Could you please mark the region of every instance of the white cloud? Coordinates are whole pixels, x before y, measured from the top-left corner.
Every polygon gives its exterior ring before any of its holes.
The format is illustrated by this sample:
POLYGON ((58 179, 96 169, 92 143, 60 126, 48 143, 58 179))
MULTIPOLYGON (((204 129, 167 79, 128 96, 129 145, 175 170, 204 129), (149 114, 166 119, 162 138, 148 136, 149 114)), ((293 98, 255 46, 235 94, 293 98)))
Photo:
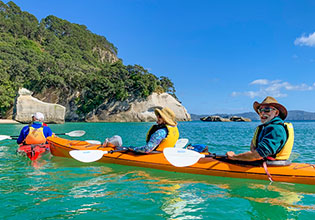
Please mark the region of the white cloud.
POLYGON ((268 80, 266 79, 259 79, 255 80, 249 84, 253 85, 257 84, 260 85, 267 85, 268 84, 268 80))
POLYGON ((293 85, 288 82, 285 82, 280 80, 276 80, 270 81, 266 79, 258 79, 251 82, 250 85, 260 85, 259 89, 257 91, 253 91, 237 92, 235 91, 230 95, 235 96, 243 96, 241 95, 252 97, 250 98, 261 97, 272 96, 276 98, 281 97, 285 97, 288 95, 284 92, 287 91, 308 91, 315 90, 315 83, 311 84, 313 85, 308 85, 304 83, 296 85, 293 85))
POLYGON ((297 38, 294 42, 295 45, 304 46, 306 46, 315 47, 315 32, 311 34, 310 34, 307 36, 303 35, 299 38, 297 38))
POLYGON ((231 95, 232 96, 234 97, 240 95, 242 94, 238 92, 234 92, 234 90, 231 95))

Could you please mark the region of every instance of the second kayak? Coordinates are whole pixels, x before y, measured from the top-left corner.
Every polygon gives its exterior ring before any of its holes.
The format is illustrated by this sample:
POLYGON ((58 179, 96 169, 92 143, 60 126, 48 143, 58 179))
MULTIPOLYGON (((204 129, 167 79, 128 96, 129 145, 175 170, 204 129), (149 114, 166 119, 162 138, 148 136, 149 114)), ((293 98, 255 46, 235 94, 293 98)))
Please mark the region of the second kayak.
POLYGON ((22 155, 26 155, 29 159, 33 161, 41 157, 44 153, 48 153, 50 150, 50 144, 34 144, 30 145, 19 145, 18 150, 17 148, 17 153, 22 155))

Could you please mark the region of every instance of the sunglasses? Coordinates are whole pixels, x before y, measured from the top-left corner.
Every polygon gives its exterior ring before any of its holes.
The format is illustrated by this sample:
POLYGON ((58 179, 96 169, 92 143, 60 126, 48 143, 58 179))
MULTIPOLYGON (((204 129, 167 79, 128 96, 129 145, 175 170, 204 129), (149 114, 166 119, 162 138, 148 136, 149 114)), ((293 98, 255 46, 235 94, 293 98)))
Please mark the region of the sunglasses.
POLYGON ((258 112, 261 113, 263 112, 268 113, 274 110, 277 110, 274 108, 269 107, 266 107, 258 109, 258 112))

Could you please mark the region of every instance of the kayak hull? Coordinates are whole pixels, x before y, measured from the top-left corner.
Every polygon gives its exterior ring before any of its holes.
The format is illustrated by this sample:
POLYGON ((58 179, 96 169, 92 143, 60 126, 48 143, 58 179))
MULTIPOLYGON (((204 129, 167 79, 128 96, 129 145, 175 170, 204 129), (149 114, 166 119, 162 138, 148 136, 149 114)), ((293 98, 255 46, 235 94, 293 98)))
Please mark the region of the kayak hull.
MULTIPOLYGON (((130 166, 134 166, 150 168, 176 172, 178 172, 226 177, 255 179, 264 180, 269 180, 262 166, 246 165, 242 164, 232 163, 211 158, 202 158, 194 165, 186 167, 176 167, 169 163, 164 156, 163 153, 139 154, 132 152, 116 152, 109 154, 104 154, 102 158, 98 162, 118 164, 130 166)), ((274 181, 315 185, 315 165, 303 163, 292 163, 291 165, 285 166, 269 166, 268 170, 274 181)), ((48 141, 52 155, 62 157, 73 158, 68 154, 72 150, 100 150, 109 151, 114 149, 112 148, 104 148, 99 145, 91 144, 85 141, 73 141, 56 137, 49 137, 48 141)))
POLYGON ((50 144, 35 144, 33 145, 19 145, 18 150, 17 148, 17 153, 22 155, 26 155, 30 160, 34 161, 41 157, 42 156, 50 151, 50 144))

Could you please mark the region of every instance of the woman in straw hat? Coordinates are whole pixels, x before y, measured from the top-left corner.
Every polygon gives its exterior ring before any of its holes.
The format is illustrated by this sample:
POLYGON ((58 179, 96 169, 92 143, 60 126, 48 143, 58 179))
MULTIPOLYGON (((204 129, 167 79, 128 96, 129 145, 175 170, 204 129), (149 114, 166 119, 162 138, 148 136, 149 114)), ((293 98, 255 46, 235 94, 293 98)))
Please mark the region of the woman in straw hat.
POLYGON ((176 117, 174 112, 170 109, 167 107, 161 109, 157 108, 155 110, 155 114, 157 118, 157 124, 152 126, 148 132, 147 135, 146 140, 146 144, 145 146, 137 147, 131 147, 128 149, 138 152, 145 153, 149 153, 154 150, 161 151, 163 151, 164 148, 169 147, 174 147, 175 144, 179 137, 179 132, 177 126, 177 122, 175 121, 176 117))
POLYGON ((269 160, 288 160, 292 150, 294 139, 294 134, 293 127, 291 123, 285 123, 284 120, 287 116, 287 111, 285 107, 277 102, 275 98, 269 96, 264 99, 262 103, 254 102, 253 107, 259 116, 262 124, 258 126, 254 135, 253 139, 251 143, 250 151, 240 154, 236 154, 232 151, 227 152, 226 156, 230 159, 235 160, 249 161, 266 159, 269 160))

